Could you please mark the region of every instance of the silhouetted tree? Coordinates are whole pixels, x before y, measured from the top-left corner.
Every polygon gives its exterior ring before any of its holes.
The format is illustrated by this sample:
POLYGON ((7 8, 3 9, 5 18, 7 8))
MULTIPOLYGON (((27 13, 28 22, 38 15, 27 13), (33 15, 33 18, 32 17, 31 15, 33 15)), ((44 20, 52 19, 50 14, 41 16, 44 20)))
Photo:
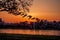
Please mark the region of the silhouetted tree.
POLYGON ((33 20, 37 18, 33 17, 32 20, 33 20))
POLYGON ((4 27, 3 26, 3 22, 1 17, 0 19, 0 28, 4 27))
POLYGON ((2 22, 2 18, 0 18, 0 22, 2 22))
POLYGON ((29 8, 32 4, 32 1, 34 0, 0 0, 0 11, 3 11, 12 12, 10 13, 17 15, 17 13, 15 14, 16 10, 18 12, 24 12, 22 13, 29 12, 29 8), (2 10, 2 8, 3 8, 3 9, 2 10), (7 11, 7 10, 8 10, 9 11, 7 11))
POLYGON ((0 0, 0 12, 3 11, 7 11, 8 13, 12 13, 14 15, 20 15, 24 17, 27 17, 25 16, 29 17, 30 20, 31 18, 33 19, 32 20, 36 18, 33 18, 32 17, 31 15, 27 15, 27 12, 29 12, 29 8, 31 7, 33 0, 0 0))

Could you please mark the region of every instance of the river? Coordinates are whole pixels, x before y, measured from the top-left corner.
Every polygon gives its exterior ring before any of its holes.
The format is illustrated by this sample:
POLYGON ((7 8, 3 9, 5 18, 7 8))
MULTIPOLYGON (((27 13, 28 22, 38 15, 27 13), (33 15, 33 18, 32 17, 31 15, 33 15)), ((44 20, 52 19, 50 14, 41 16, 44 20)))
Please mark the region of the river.
POLYGON ((51 35, 60 36, 60 31, 56 30, 28 30, 16 29, 0 29, 0 33, 4 33, 11 34, 22 34, 35 35, 51 35))

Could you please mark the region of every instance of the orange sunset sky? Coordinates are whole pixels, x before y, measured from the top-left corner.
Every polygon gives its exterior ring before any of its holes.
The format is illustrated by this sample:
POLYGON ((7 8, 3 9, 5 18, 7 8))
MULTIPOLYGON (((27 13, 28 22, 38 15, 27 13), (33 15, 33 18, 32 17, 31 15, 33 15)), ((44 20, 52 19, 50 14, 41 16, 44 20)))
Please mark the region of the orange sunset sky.
MULTIPOLYGON (((29 11, 28 15, 33 15, 31 16, 36 17, 42 19, 46 19, 50 21, 54 20, 59 21, 60 21, 60 0, 34 0, 33 3, 33 4, 30 9, 30 13, 29 11)), ((21 18, 23 17, 19 15, 17 16, 10 14, 9 14, 6 12, 0 12, 0 19, 1 17, 4 22, 13 23, 24 21, 27 21, 25 20, 29 21, 31 20, 29 20, 25 17, 26 18, 21 18)))

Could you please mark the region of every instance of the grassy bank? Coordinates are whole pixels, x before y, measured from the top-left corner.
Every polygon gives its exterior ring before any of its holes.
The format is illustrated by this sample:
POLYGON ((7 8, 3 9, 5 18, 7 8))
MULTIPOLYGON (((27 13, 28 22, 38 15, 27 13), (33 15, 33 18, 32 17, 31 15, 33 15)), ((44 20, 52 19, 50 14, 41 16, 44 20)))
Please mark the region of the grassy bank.
POLYGON ((0 40, 50 40, 48 39, 52 40, 50 39, 55 40, 60 40, 59 37, 60 39, 60 37, 56 36, 51 36, 45 35, 47 36, 41 35, 25 35, 19 34, 21 35, 17 34, 6 34, 2 33, 4 34, 0 33, 0 40))

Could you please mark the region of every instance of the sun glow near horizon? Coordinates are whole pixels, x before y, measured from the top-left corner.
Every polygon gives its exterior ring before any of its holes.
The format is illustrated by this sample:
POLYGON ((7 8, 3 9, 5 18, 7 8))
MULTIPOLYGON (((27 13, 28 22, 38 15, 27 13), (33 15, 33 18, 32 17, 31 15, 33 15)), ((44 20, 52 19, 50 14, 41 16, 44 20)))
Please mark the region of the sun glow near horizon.
MULTIPOLYGON (((59 10, 60 6, 59 8, 60 4, 60 1, 56 0, 34 0, 33 4, 30 9, 30 12, 26 14, 31 15, 34 17, 41 19, 46 19, 50 21, 54 20, 59 21, 60 21, 60 8, 59 10)), ((12 15, 13 14, 9 14, 6 12, 0 12, 0 18, 2 18, 4 22, 7 22, 12 23, 10 22, 14 23, 19 22, 17 23, 21 22, 26 21, 32 21, 26 17, 24 18, 21 16, 20 15, 16 16, 12 15)))

